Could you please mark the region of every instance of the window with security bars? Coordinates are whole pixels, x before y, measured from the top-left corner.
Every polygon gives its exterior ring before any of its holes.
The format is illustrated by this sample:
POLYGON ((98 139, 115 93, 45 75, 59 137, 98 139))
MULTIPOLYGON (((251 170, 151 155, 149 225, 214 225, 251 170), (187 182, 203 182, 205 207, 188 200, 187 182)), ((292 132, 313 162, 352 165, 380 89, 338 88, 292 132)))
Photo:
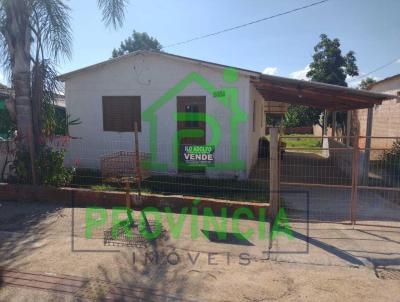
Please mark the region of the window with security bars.
POLYGON ((138 130, 140 133, 141 129, 141 96, 102 96, 103 114, 103 131, 126 132, 134 132, 134 123, 137 122, 138 130))

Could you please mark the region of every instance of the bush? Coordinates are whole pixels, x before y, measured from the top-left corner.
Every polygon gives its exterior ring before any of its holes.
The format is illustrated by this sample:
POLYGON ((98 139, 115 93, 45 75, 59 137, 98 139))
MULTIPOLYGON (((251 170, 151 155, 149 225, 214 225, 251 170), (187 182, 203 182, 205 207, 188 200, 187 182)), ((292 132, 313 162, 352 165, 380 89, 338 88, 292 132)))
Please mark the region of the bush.
MULTIPOLYGON (((58 151, 46 146, 41 146, 35 162, 36 175, 38 184, 54 186, 62 186, 70 184, 73 176, 73 169, 67 168, 64 167, 64 158, 65 152, 64 150, 58 151)), ((17 178, 17 182, 27 184, 32 183, 31 164, 29 152, 25 150, 19 150, 16 155, 12 168, 14 169, 17 178)))
POLYGON ((383 163, 386 168, 391 172, 395 174, 400 174, 400 140, 396 140, 393 144, 391 148, 383 153, 380 159, 383 163))
POLYGON ((318 123, 320 118, 321 110, 308 107, 304 106, 294 105, 290 105, 284 117, 284 126, 287 128, 294 127, 298 127, 311 126, 318 123))

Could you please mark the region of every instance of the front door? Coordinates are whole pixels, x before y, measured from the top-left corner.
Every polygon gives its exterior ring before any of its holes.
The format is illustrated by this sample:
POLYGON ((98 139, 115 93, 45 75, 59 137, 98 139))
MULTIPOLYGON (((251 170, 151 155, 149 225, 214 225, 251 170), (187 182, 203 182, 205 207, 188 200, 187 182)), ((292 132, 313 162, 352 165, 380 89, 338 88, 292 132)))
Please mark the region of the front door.
MULTIPOLYGON (((192 133, 194 137, 191 137, 190 131, 188 136, 182 135, 178 144, 178 171, 180 172, 205 173, 205 167, 189 165, 185 164, 182 149, 182 145, 186 145, 203 146, 206 144, 206 123, 203 121, 194 120, 180 121, 177 122, 177 128, 179 133, 184 133, 180 130, 194 130, 192 133), (203 133, 203 135, 199 136, 200 133, 203 133)), ((206 114, 206 96, 177 96, 177 113, 191 113, 193 114, 200 113, 206 114)))

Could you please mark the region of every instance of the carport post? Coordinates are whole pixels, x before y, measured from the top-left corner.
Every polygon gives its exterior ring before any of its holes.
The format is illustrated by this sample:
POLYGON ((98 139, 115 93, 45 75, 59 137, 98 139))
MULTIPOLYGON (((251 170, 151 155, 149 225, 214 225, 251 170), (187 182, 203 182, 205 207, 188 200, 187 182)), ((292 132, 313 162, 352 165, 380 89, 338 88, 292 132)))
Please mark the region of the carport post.
POLYGON ((352 182, 351 203, 351 207, 350 211, 351 217, 351 222, 353 226, 356 224, 356 219, 358 200, 358 189, 359 167, 359 136, 356 134, 353 139, 353 146, 352 167, 352 182))
POLYGON ((334 138, 336 135, 337 126, 336 119, 336 111, 333 111, 332 114, 332 137, 334 138))
POLYGON ((328 134, 327 128, 328 112, 329 111, 325 110, 323 116, 323 125, 322 134, 322 138, 327 137, 327 132, 328 134))
POLYGON ((372 133, 373 113, 373 108, 368 108, 367 118, 366 133, 365 147, 363 163, 362 175, 363 181, 364 182, 368 180, 368 176, 370 160, 372 133))
POLYGON ((350 140, 351 126, 351 117, 352 111, 347 111, 347 115, 346 128, 346 144, 349 148, 350 144, 350 140))

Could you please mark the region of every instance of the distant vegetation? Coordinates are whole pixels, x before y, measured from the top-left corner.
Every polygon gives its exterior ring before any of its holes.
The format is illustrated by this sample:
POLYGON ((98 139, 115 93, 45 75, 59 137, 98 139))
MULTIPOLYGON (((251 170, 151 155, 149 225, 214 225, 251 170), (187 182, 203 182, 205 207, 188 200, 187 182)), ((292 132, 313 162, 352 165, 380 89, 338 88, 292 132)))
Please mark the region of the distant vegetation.
POLYGON ((135 51, 142 50, 152 50, 159 51, 162 49, 162 45, 158 41, 158 40, 150 36, 145 32, 141 33, 139 32, 133 31, 132 35, 126 39, 121 43, 119 48, 112 50, 112 56, 113 58, 127 54, 135 51))

